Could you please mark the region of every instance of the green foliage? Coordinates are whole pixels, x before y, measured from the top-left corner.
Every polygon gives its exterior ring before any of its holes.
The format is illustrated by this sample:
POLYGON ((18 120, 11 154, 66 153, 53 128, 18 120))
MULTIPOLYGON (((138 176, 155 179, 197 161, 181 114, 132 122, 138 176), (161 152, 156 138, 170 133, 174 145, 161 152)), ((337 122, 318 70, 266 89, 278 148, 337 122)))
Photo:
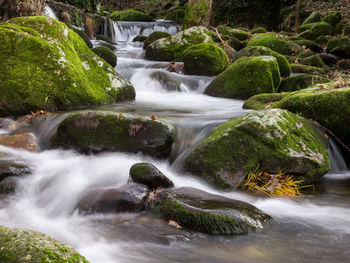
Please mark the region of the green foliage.
POLYGON ((204 0, 200 0, 199 2, 187 7, 185 11, 184 24, 184 28, 188 28, 192 26, 201 25, 201 21, 205 18, 209 9, 209 4, 208 2, 204 0))
POLYGON ((59 0, 57 1, 72 5, 80 9, 85 10, 89 12, 93 12, 97 11, 97 6, 100 5, 101 1, 102 0, 59 0))

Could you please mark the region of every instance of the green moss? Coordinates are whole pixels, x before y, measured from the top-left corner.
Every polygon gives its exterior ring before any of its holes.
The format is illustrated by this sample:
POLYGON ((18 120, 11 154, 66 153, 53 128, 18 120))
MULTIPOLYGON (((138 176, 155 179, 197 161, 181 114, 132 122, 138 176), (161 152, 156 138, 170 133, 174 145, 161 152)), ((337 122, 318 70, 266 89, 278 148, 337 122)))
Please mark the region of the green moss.
POLYGON ((164 19, 166 20, 170 20, 176 22, 178 24, 183 24, 184 19, 185 15, 185 10, 181 7, 179 7, 175 9, 170 11, 165 15, 164 19))
POLYGON ((111 44, 115 44, 115 43, 112 39, 107 36, 99 34, 97 34, 96 37, 97 40, 101 40, 111 44))
POLYGON ((190 152, 184 159, 184 169, 198 176, 219 187, 238 187, 244 181, 247 174, 258 167, 262 171, 272 173, 284 172, 304 181, 305 184, 313 183, 329 171, 330 163, 325 139, 309 120, 304 119, 287 111, 274 109, 250 113, 241 117, 228 121, 214 129, 212 133, 190 152))
POLYGON ((278 65, 276 59, 270 56, 264 56, 260 57, 244 57, 239 59, 230 66, 223 72, 216 77, 213 81, 206 89, 204 93, 208 95, 219 97, 224 97, 240 99, 245 99, 256 94, 271 92, 276 92, 280 83, 280 75, 278 65))
POLYGON ((299 36, 304 38, 306 39, 313 40, 322 35, 327 35, 332 33, 333 31, 333 27, 329 24, 325 22, 315 22, 317 23, 312 23, 300 26, 297 29, 297 33, 299 33, 299 36))
POLYGON ((147 36, 140 35, 136 36, 133 40, 133 42, 144 42, 147 38, 147 36))
POLYGON ((305 46, 305 47, 310 49, 315 52, 320 52, 322 50, 320 46, 316 43, 314 41, 303 39, 299 40, 294 40, 293 42, 301 46, 305 46))
POLYGON ((114 52, 112 51, 108 48, 104 46, 101 46, 91 49, 93 52, 99 56, 113 67, 113 68, 116 67, 117 63, 117 58, 114 52))
POLYGON ((319 12, 315 11, 313 11, 304 21, 302 25, 304 25, 317 22, 321 22, 322 20, 322 16, 319 12))
MULTIPOLYGON (((39 109, 51 111, 76 107, 85 107, 111 103, 120 100, 124 89, 133 89, 132 85, 117 74, 111 66, 104 62, 89 49, 81 38, 63 23, 47 17, 22 17, 13 19, 6 23, 0 24, 0 41, 1 45, 0 54, 0 78, 1 82, 0 89, 1 94, 0 103, 0 111, 13 115, 24 115, 39 109), (118 78, 119 83, 115 82, 118 78)), ((132 97, 124 97, 127 99, 132 97)))
POLYGON ((327 52, 332 52, 332 50, 343 45, 350 45, 350 38, 346 37, 342 38, 335 38, 331 39, 328 41, 326 49, 327 49, 327 52))
POLYGON ((321 68, 325 68, 326 69, 327 67, 325 63, 323 61, 318 55, 313 55, 305 58, 301 58, 300 57, 299 62, 305 65, 321 68))
POLYGON ((250 33, 254 34, 261 33, 266 33, 267 32, 265 28, 261 27, 259 27, 255 29, 250 33))
POLYGON ((314 41, 316 43, 320 45, 324 45, 327 44, 328 40, 329 42, 329 37, 327 36, 321 36, 317 37, 314 41))
POLYGON ((73 249, 41 233, 29 230, 15 229, 1 227, 0 242, 0 246, 2 247, 0 255, 0 262, 13 263, 19 263, 17 262, 26 263, 38 262, 55 263, 89 263, 86 259, 80 255, 73 249), (11 241, 3 243, 3 235, 8 235, 15 236, 11 241), (55 244, 59 243, 59 249, 55 244))
POLYGON ((242 57, 259 56, 272 56, 276 58, 279 67, 280 73, 282 77, 286 77, 290 75, 291 71, 291 69, 288 61, 285 56, 278 53, 266 47, 259 46, 255 46, 251 47, 246 47, 233 55, 233 61, 235 61, 240 58, 242 57))
POLYGON ((210 76, 219 74, 220 73, 227 68, 228 64, 228 60, 227 56, 223 50, 215 45, 206 43, 194 45, 185 50, 183 57, 184 59, 184 64, 186 72, 190 74, 199 75, 206 75, 210 76))
POLYGON ((84 41, 89 48, 92 48, 93 46, 92 42, 90 40, 85 32, 85 31, 74 28, 73 27, 73 31, 79 35, 84 41))
POLYGON ((261 34, 257 34, 252 37, 249 41, 247 45, 248 46, 262 46, 270 48, 272 50, 284 55, 287 55, 291 53, 291 48, 289 44, 286 39, 273 33, 265 33, 261 34))
POLYGON ((289 93, 265 93, 256 95, 249 98, 249 99, 244 102, 243 107, 245 109, 261 110, 265 109, 270 108, 274 105, 274 103, 278 102, 287 96, 290 95, 290 91, 289 93))
POLYGON ((324 77, 311 75, 307 74, 301 74, 297 75, 291 76, 283 80, 282 80, 281 84, 279 88, 279 92, 284 92, 295 91, 308 88, 310 86, 321 83, 325 83, 330 82, 330 80, 324 77))
POLYGON ((299 54, 298 54, 296 58, 298 59, 302 59, 315 55, 315 52, 314 52, 310 50, 306 50, 304 51, 299 54))
POLYGON ((138 11, 132 10, 126 10, 121 12, 119 17, 119 21, 134 21, 145 22, 149 22, 153 21, 153 18, 150 16, 144 13, 138 11))
POLYGON ((218 27, 218 31, 220 34, 224 34, 227 35, 231 37, 233 37, 241 41, 246 40, 250 37, 250 36, 249 32, 239 29, 233 29, 229 27, 225 26, 220 26, 218 27))
POLYGON ((163 38, 170 37, 170 34, 166 32, 158 31, 154 31, 156 32, 151 33, 144 42, 144 49, 146 49, 149 45, 158 40, 163 38))
POLYGON ((110 19, 114 21, 119 21, 120 19, 120 12, 118 11, 113 11, 109 16, 110 19))
POLYGON ((190 5, 188 5, 185 11, 184 22, 184 28, 188 28, 194 26, 202 25, 202 21, 206 19, 207 19, 208 12, 210 7, 208 2, 204 0, 200 0, 190 5))
POLYGON ((321 68, 310 66, 299 64, 291 64, 291 69, 293 73, 302 73, 314 75, 321 75, 325 74, 325 70, 322 68, 321 68))
POLYGON ((333 27, 337 27, 335 26, 341 21, 342 17, 341 12, 339 11, 335 11, 333 12, 332 12, 326 15, 323 19, 323 21, 333 26, 333 27))

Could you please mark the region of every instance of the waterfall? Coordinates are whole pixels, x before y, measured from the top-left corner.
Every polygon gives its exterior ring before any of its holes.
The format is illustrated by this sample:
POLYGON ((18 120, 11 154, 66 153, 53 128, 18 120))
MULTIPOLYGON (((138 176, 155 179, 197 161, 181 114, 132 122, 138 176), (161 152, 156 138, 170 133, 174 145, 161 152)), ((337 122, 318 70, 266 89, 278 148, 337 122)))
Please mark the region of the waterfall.
POLYGON ((45 7, 45 16, 47 16, 57 20, 59 20, 52 8, 47 5, 45 7))
POLYGON ((158 20, 154 22, 126 22, 122 21, 118 22, 112 22, 112 27, 111 38, 115 41, 132 41, 136 36, 141 35, 147 36, 156 31, 161 31, 166 32, 170 34, 176 34, 181 30, 181 26, 176 24, 172 22, 162 20, 158 20))
POLYGON ((330 139, 329 152, 330 159, 331 165, 331 173, 339 173, 344 172, 348 170, 348 168, 345 161, 340 149, 336 143, 335 144, 334 140, 330 139))

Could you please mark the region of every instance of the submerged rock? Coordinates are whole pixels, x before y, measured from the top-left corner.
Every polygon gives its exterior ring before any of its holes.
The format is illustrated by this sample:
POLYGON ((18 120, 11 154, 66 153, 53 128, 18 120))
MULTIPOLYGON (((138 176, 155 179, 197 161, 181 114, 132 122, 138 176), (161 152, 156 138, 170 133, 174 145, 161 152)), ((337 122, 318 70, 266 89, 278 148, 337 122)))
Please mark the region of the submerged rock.
POLYGON ((24 132, 22 133, 15 134, 11 135, 7 134, 0 135, 0 145, 3 145, 9 147, 20 149, 24 149, 33 152, 38 152, 40 151, 40 147, 38 145, 37 139, 35 135, 33 133, 29 132, 24 132))
POLYGON ((263 229, 266 224, 271 220, 271 217, 265 214, 253 206, 243 202, 216 195, 213 195, 197 189, 188 187, 152 193, 147 204, 147 210, 165 219, 174 221, 183 227, 193 230, 209 234, 219 234, 223 235, 242 234, 246 234, 252 231, 263 229))
POLYGON ((130 212, 136 212, 143 211, 149 194, 150 190, 147 186, 131 183, 133 184, 128 184, 120 188, 100 188, 92 190, 86 194, 84 196, 77 204, 77 209, 86 213, 107 213, 130 212))
POLYGON ((80 112, 72 114, 60 123, 57 130, 56 141, 57 145, 69 148, 74 148, 83 152, 91 152, 111 151, 130 152, 135 153, 140 152, 161 158, 168 157, 170 154, 172 145, 174 138, 174 130, 173 126, 163 121, 157 120, 152 120, 151 118, 120 113, 120 114, 109 112, 95 112, 90 111, 86 112, 80 112))
POLYGON ((86 259, 78 253, 75 249, 44 234, 36 231, 13 228, 9 228, 0 226, 0 245, 1 249, 0 258, 0 262, 14 263, 55 262, 89 263, 86 259))
POLYGON ((312 122, 287 111, 279 109, 272 109, 253 112, 227 122, 219 126, 206 138, 182 159, 185 171, 203 178, 210 183, 222 188, 233 188, 241 186, 249 172, 253 172, 257 168, 261 171, 275 174, 282 172, 293 176, 298 180, 303 180, 303 184, 315 183, 318 179, 329 171, 330 167, 326 138, 320 130, 314 126, 312 122))
POLYGON ((136 183, 143 184, 147 186, 151 189, 157 189, 158 187, 167 188, 172 187, 174 186, 173 182, 169 179, 160 171, 153 165, 148 163, 138 163, 133 165, 130 169, 130 176, 132 180, 136 183))
POLYGON ((197 75, 215 76, 225 70, 228 66, 228 58, 224 51, 219 47, 213 44, 204 43, 200 44, 194 45, 185 50, 183 56, 185 71, 190 74, 197 75))
POLYGON ((189 47, 196 44, 204 43, 208 43, 212 44, 214 43, 211 37, 209 30, 204 27, 201 26, 197 27, 192 27, 184 31, 182 31, 174 35, 169 36, 165 38, 158 39, 148 46, 146 50, 146 58, 159 61, 165 60, 166 61, 179 60, 183 60, 183 52, 189 47))
POLYGON ((0 25, 0 42, 1 46, 0 53, 0 77, 1 81, 0 90, 1 95, 0 104, 0 114, 5 115, 24 115, 41 109, 51 111, 76 107, 84 107, 105 104, 135 98, 135 92, 131 83, 115 72, 113 68, 102 60, 89 49, 80 37, 63 23, 48 17, 19 17, 0 25))
POLYGON ((263 93, 276 92, 281 82, 279 67, 276 59, 271 56, 260 56, 258 57, 244 57, 239 59, 231 65, 223 72, 216 77, 205 90, 204 93, 211 96, 232 98, 239 99, 246 99, 256 94, 263 93))

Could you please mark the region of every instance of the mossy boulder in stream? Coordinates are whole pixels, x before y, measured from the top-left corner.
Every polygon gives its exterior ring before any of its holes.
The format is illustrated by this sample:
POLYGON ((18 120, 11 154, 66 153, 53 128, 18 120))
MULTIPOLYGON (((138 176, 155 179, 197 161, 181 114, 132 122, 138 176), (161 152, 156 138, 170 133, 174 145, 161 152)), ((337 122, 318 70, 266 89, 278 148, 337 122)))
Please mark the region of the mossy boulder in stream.
POLYGON ((232 98, 239 99, 246 99, 254 95, 261 93, 276 92, 280 84, 281 79, 277 60, 271 56, 261 56, 259 57, 244 57, 239 59, 214 79, 206 89, 204 93, 211 96, 232 98))
POLYGON ((117 57, 113 51, 108 48, 104 46, 100 46, 92 49, 93 52, 95 53, 107 62, 114 68, 117 64, 117 57))
POLYGON ((228 58, 225 52, 219 47, 213 44, 205 43, 194 45, 185 50, 183 57, 185 70, 187 73, 195 75, 202 75, 213 76, 218 74, 225 70, 228 66, 228 58))
POLYGON ((140 152, 157 157, 168 157, 170 154, 174 136, 174 130, 173 126, 163 121, 154 120, 150 117, 135 116, 121 113, 117 114, 110 112, 96 112, 87 111, 72 114, 62 121, 58 127, 55 143, 60 146, 76 149, 83 152, 91 152, 111 151, 130 152, 135 153, 140 152))
POLYGON ((120 12, 119 16, 115 16, 115 19, 117 19, 120 21, 130 21, 145 22, 149 22, 153 21, 153 18, 150 16, 142 12, 134 10, 126 10, 121 12, 120 12))
POLYGON ((250 47, 246 47, 233 55, 232 62, 233 62, 243 57, 258 56, 272 56, 276 58, 279 67, 280 73, 282 77, 286 77, 290 75, 291 71, 291 69, 288 61, 285 56, 278 53, 266 47, 260 46, 252 46, 250 47))
POLYGON ((160 61, 171 61, 175 59, 182 61, 183 59, 183 52, 189 47, 196 44, 207 43, 214 44, 210 34, 209 30, 201 26, 196 27, 192 27, 184 31, 178 33, 174 35, 169 36, 165 38, 159 39, 148 46, 146 50, 146 58, 148 59, 160 61))
POLYGON ((165 38, 170 36, 170 34, 166 32, 158 31, 156 31, 152 33, 143 41, 144 43, 144 47, 142 48, 147 49, 148 46, 154 42, 159 39, 165 38))
POLYGON ((95 106, 135 98, 135 92, 132 84, 121 76, 107 63, 102 60, 86 46, 83 40, 63 23, 48 17, 21 17, 12 19, 5 23, 0 24, 0 94, 0 112, 4 115, 24 115, 39 109, 51 111, 79 107, 95 106))
POLYGON ((165 219, 174 221, 183 227, 193 230, 209 234, 234 235, 246 234, 250 232, 263 229, 270 221, 271 217, 265 214, 254 206, 244 202, 227 198, 220 196, 207 193, 198 189, 187 187, 177 189, 160 191, 151 194, 147 206, 148 211, 165 219))
POLYGON ((22 229, 4 227, 0 226, 0 245, 1 249, 0 256, 0 262, 13 263, 28 263, 51 262, 57 263, 61 262, 78 263, 88 263, 88 261, 75 250, 71 247, 48 236, 42 233, 34 231, 22 229))
POLYGON ((240 187, 245 180, 247 175, 258 168, 261 171, 276 174, 280 172, 293 176, 298 180, 303 180, 303 184, 309 184, 314 183, 330 170, 330 162, 328 154, 326 137, 312 122, 287 111, 279 109, 272 109, 253 112, 226 122, 214 129, 212 133, 183 158, 183 170, 199 177, 220 188, 233 188, 240 187))
POLYGON ((279 35, 277 35, 273 33, 260 33, 262 34, 257 34, 252 37, 247 44, 247 46, 263 46, 271 49, 272 50, 284 55, 288 55, 291 54, 291 49, 290 45, 286 39, 279 35))

